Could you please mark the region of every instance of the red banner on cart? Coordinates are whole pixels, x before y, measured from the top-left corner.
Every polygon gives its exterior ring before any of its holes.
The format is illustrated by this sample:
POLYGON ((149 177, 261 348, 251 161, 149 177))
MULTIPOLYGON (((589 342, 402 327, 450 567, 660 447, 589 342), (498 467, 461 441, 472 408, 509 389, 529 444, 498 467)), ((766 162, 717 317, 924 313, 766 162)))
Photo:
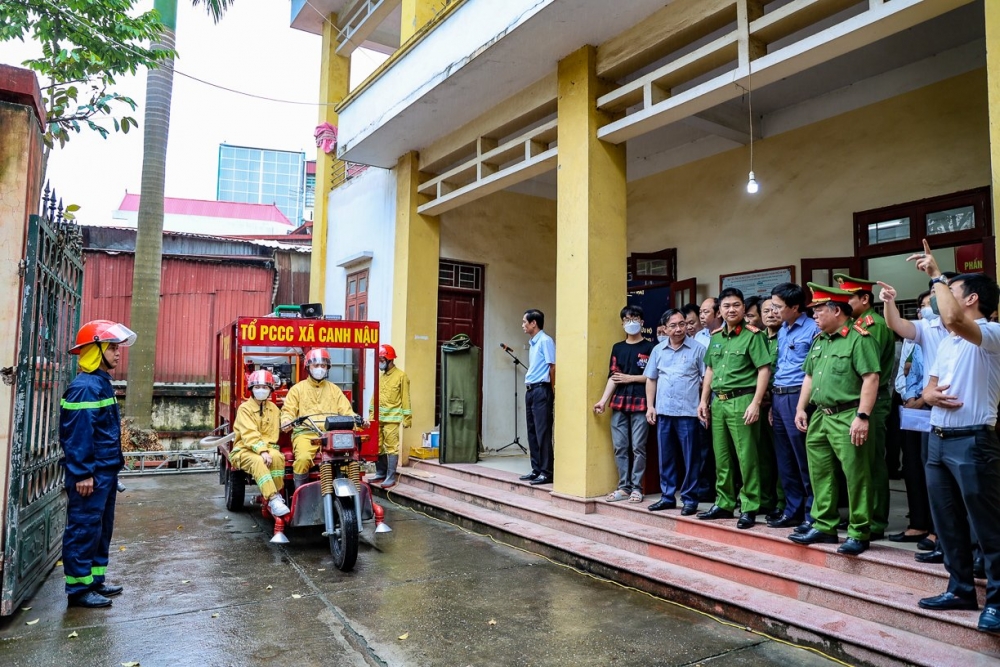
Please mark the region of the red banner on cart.
POLYGON ((304 321, 287 318, 240 318, 237 323, 237 334, 240 344, 244 345, 274 347, 300 347, 307 348, 332 346, 354 348, 373 348, 379 345, 379 323, 367 322, 309 320, 304 321))

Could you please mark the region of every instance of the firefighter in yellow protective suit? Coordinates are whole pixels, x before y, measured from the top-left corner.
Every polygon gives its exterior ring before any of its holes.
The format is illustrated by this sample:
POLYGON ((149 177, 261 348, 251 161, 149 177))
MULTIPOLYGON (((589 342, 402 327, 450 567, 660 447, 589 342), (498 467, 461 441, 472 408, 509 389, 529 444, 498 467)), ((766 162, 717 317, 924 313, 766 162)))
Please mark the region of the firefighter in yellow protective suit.
POLYGON ((232 466, 251 475, 268 504, 272 515, 277 517, 286 516, 290 512, 280 493, 284 485, 285 459, 278 446, 280 412, 278 408, 269 398, 276 384, 275 378, 269 371, 259 370, 249 374, 248 387, 252 396, 239 407, 233 426, 235 434, 234 445, 229 457, 232 466))
MULTIPOLYGON (((332 362, 326 349, 316 348, 307 353, 305 361, 309 377, 295 384, 285 397, 281 411, 281 428, 285 430, 292 428, 294 419, 305 416, 314 416, 313 422, 322 430, 326 416, 357 416, 341 389, 326 379, 332 362)), ((293 477, 296 487, 308 482, 309 471, 312 467, 319 447, 315 431, 308 425, 299 425, 292 429, 292 440, 294 456, 293 477)))
MULTIPOLYGON (((382 373, 379 383, 379 454, 376 466, 376 474, 369 480, 385 489, 393 488, 397 482, 396 469, 398 464, 401 433, 401 428, 408 428, 412 426, 409 380, 405 373, 394 364, 397 355, 391 345, 380 345, 379 350, 379 366, 382 373)), ((374 417, 374 403, 369 409, 369 421, 374 417)))

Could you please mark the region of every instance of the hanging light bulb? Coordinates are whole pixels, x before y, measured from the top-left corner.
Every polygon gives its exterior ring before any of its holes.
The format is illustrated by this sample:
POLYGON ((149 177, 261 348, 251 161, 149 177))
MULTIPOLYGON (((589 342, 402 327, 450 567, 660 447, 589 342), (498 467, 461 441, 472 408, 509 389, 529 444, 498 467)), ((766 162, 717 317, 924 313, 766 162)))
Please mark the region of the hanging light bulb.
POLYGON ((750 168, 748 181, 746 187, 746 192, 752 195, 759 191, 759 186, 755 178, 753 167, 753 123, 752 100, 752 72, 748 65, 748 82, 747 97, 748 101, 750 140, 749 144, 750 160, 750 168))

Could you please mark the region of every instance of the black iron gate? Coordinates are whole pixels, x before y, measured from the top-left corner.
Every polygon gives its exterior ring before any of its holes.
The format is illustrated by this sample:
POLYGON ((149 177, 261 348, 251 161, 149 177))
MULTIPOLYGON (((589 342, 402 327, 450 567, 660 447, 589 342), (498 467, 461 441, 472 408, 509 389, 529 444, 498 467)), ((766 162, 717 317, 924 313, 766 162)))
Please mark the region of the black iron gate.
POLYGON ((61 202, 56 206, 56 195, 46 187, 41 216, 30 216, 26 252, 22 264, 23 286, 13 412, 14 417, 3 548, 2 585, 0 589, 0 614, 9 615, 41 583, 60 554, 62 534, 65 522, 65 500, 62 469, 58 463, 61 453, 58 430, 60 397, 76 372, 76 359, 68 354, 78 327, 83 280, 83 266, 81 236, 78 226, 64 219, 61 202))

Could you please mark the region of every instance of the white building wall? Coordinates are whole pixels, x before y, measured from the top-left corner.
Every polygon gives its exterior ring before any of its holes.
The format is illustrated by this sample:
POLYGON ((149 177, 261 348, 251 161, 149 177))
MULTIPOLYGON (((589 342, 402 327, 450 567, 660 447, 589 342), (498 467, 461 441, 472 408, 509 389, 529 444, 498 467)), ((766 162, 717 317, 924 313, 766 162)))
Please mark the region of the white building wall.
POLYGON ((332 191, 328 197, 327 263, 324 311, 331 314, 345 315, 346 275, 369 268, 368 319, 380 322, 380 340, 392 344, 391 312, 392 304, 396 194, 395 171, 371 168, 332 191))

